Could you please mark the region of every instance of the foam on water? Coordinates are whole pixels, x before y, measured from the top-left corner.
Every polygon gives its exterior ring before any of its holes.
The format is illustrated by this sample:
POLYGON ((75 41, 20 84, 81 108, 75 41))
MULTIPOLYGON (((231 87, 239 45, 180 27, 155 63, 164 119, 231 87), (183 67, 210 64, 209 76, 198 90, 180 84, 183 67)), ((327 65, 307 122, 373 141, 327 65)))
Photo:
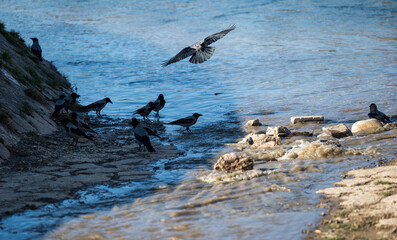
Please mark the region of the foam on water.
POLYGON ((257 169, 253 169, 255 170, 243 171, 226 172, 220 171, 212 171, 203 175, 199 177, 199 181, 200 180, 207 183, 224 183, 238 181, 249 180, 253 178, 261 176, 265 174, 270 174, 270 172, 257 169))

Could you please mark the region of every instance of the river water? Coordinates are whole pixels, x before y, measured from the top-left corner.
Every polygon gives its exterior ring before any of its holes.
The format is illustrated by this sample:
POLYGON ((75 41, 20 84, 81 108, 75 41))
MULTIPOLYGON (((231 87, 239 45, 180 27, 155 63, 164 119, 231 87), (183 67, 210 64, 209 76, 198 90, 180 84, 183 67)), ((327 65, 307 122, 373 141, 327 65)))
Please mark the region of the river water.
POLYGON ((161 113, 162 121, 167 122, 197 112, 203 114, 189 136, 181 127, 167 126, 167 134, 186 155, 175 159, 160 160, 148 168, 161 167, 152 178, 139 182, 127 182, 118 187, 98 186, 81 190, 82 199, 68 200, 33 211, 29 211, 1 220, 0 239, 85 239, 89 237, 119 239, 298 239, 304 236, 300 231, 319 220, 322 210, 316 206, 320 198, 314 191, 332 185, 344 171, 357 167, 372 166, 380 159, 390 159, 397 154, 395 130, 368 136, 353 137, 342 141, 342 147, 330 146, 326 149, 311 143, 314 139, 286 139, 281 148, 272 149, 262 154, 253 171, 239 174, 218 174, 210 169, 221 154, 234 148, 227 144, 235 142, 245 134, 242 127, 246 120, 257 118, 267 126, 284 125, 296 130, 314 131, 328 124, 343 123, 350 127, 357 120, 366 119, 370 103, 375 102, 381 111, 394 116, 397 111, 397 3, 393 1, 292 1, 94 1, 10 0, 1 2, 0 18, 8 29, 15 29, 30 44, 30 37, 38 37, 43 51, 43 57, 52 62, 68 77, 81 96, 81 103, 86 104, 105 97, 111 98, 114 104, 106 107, 102 113, 115 118, 130 118, 133 111, 163 93, 167 102, 161 113), (164 68, 160 65, 185 47, 234 24, 238 27, 213 45, 216 49, 212 59, 196 66, 184 60, 164 68), (297 115, 324 115, 327 121, 323 124, 290 125, 289 118, 297 115), (172 170, 163 169, 164 164, 173 165, 172 170))

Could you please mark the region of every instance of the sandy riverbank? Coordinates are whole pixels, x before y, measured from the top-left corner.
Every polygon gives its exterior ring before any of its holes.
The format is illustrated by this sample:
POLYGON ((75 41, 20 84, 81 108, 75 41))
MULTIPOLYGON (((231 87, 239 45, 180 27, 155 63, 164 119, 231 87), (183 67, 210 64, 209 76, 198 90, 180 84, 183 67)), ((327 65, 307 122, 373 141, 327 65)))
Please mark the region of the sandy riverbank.
POLYGON ((322 204, 325 207, 330 207, 330 209, 320 224, 314 227, 315 230, 308 235, 307 239, 397 239, 397 158, 394 158, 392 162, 386 165, 373 168, 352 170, 347 172, 343 180, 336 182, 334 187, 321 190, 317 193, 322 193, 326 195, 322 204), (334 204, 329 205, 330 201, 334 204))
MULTIPOLYGON (((68 145, 73 141, 66 134, 63 128, 59 127, 59 131, 54 134, 42 136, 34 135, 29 135, 20 142, 13 150, 9 161, 0 166, 0 216, 2 217, 28 209, 35 209, 47 204, 57 202, 64 199, 77 198, 76 191, 91 185, 104 184, 116 184, 120 182, 139 180, 149 178, 153 173, 154 169, 149 168, 148 164, 158 159, 168 158, 181 154, 165 137, 161 140, 154 140, 153 145, 157 153, 138 152, 138 146, 135 142, 131 129, 127 121, 106 119, 90 123, 100 134, 91 136, 96 137, 94 142, 82 140, 77 147, 68 145)), ((159 133, 162 133, 160 125, 159 133)))

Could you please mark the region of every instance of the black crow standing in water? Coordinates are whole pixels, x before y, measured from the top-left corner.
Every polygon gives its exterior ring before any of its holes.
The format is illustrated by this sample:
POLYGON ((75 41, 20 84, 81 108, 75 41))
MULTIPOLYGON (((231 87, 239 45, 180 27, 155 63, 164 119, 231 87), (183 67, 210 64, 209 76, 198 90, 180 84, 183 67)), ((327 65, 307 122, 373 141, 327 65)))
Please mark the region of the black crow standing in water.
POLYGON ((65 95, 62 94, 56 101, 55 104, 55 109, 52 115, 50 116, 53 118, 57 118, 59 115, 60 111, 64 108, 65 104, 65 95))
POLYGON ((34 37, 35 38, 30 38, 33 42, 32 47, 31 45, 31 49, 32 53, 38 57, 41 62, 43 60, 42 55, 42 50, 39 44, 38 39, 34 37))
POLYGON ((220 32, 211 35, 207 37, 203 40, 196 43, 189 47, 187 47, 182 50, 175 56, 169 60, 163 63, 162 66, 164 67, 168 65, 179 61, 188 57, 193 56, 188 61, 194 64, 202 63, 206 61, 211 58, 214 52, 215 47, 210 47, 209 45, 217 41, 222 38, 231 31, 236 28, 235 24, 230 27, 220 32))
POLYGON ((144 145, 146 148, 148 152, 156 152, 152 145, 151 144, 150 140, 149 135, 153 135, 159 137, 158 135, 148 128, 143 127, 140 123, 136 118, 132 118, 131 123, 134 129, 134 135, 137 142, 139 146, 139 150, 141 150, 141 145, 144 145))
POLYGON ((113 104, 111 100, 108 98, 104 98, 81 108, 81 110, 86 111, 96 111, 96 114, 99 116, 101 116, 100 112, 106 105, 109 102, 113 104))
POLYGON ((68 119, 66 119, 64 123, 65 123, 65 129, 68 135, 74 139, 70 145, 73 145, 74 142, 76 147, 77 146, 78 140, 80 137, 84 137, 92 141, 94 140, 89 136, 76 125, 79 125, 75 122, 71 121, 68 119))
POLYGON ((72 112, 70 115, 72 122, 73 123, 81 130, 84 131, 88 131, 92 132, 96 134, 98 134, 98 133, 89 127, 84 121, 79 118, 76 112, 72 112))
POLYGON ((148 117, 148 116, 154 108, 155 106, 156 105, 152 102, 149 102, 147 105, 135 111, 134 114, 138 114, 142 116, 144 120, 149 118, 148 117))
POLYGON ((159 94, 158 98, 155 100, 154 105, 153 111, 157 112, 156 113, 155 116, 159 118, 160 117, 159 115, 159 111, 164 108, 166 101, 164 100, 164 96, 163 94, 159 94))
POLYGON ((195 113, 191 116, 190 116, 171 122, 167 124, 172 125, 179 125, 187 128, 185 129, 190 133, 192 133, 189 127, 195 124, 200 116, 202 116, 201 114, 195 113))
POLYGON ((369 107, 370 107, 370 113, 368 113, 369 118, 373 118, 377 119, 383 123, 390 123, 392 122, 389 117, 382 112, 378 110, 376 104, 372 103, 369 107))

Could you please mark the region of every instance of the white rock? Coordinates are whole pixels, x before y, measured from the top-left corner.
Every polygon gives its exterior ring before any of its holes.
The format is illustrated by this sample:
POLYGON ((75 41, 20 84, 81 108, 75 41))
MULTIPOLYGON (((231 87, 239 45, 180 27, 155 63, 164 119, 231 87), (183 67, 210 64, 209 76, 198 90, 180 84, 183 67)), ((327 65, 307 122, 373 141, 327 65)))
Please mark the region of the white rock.
POLYGON ((278 145, 280 145, 281 141, 279 137, 271 136, 269 136, 265 134, 259 134, 251 133, 247 135, 246 135, 243 141, 250 144, 252 148, 256 149, 257 148, 265 148, 272 147, 278 145))
POLYGON ((240 144, 247 144, 252 145, 254 142, 252 138, 253 137, 248 136, 246 137, 242 140, 237 143, 240 144))
POLYGON ((352 134, 352 133, 348 127, 346 125, 342 124, 339 124, 330 126, 326 127, 323 127, 323 132, 337 138, 341 138, 349 136, 353 135, 352 134))
POLYGON ((301 116, 291 117, 291 123, 293 124, 306 122, 311 121, 324 121, 324 116, 320 115, 315 115, 317 116, 301 116))
POLYGON ((237 154, 232 152, 232 153, 225 154, 219 158, 217 162, 214 166, 214 170, 232 171, 241 170, 251 170, 253 169, 254 161, 246 156, 241 155, 237 155, 237 154))
POLYGON ((273 127, 268 127, 266 131, 266 135, 270 136, 274 136, 276 132, 276 135, 281 137, 282 136, 287 136, 291 134, 291 132, 287 127, 281 126, 277 126, 273 127))
POLYGON ((248 127, 256 126, 260 126, 262 125, 260 121, 257 119, 253 119, 255 120, 251 120, 247 121, 247 123, 243 126, 248 127))
POLYGON ((366 133, 371 133, 375 132, 380 128, 382 128, 382 125, 380 121, 376 119, 366 119, 368 120, 363 120, 355 122, 352 127, 352 133, 357 133, 361 132, 366 133))

